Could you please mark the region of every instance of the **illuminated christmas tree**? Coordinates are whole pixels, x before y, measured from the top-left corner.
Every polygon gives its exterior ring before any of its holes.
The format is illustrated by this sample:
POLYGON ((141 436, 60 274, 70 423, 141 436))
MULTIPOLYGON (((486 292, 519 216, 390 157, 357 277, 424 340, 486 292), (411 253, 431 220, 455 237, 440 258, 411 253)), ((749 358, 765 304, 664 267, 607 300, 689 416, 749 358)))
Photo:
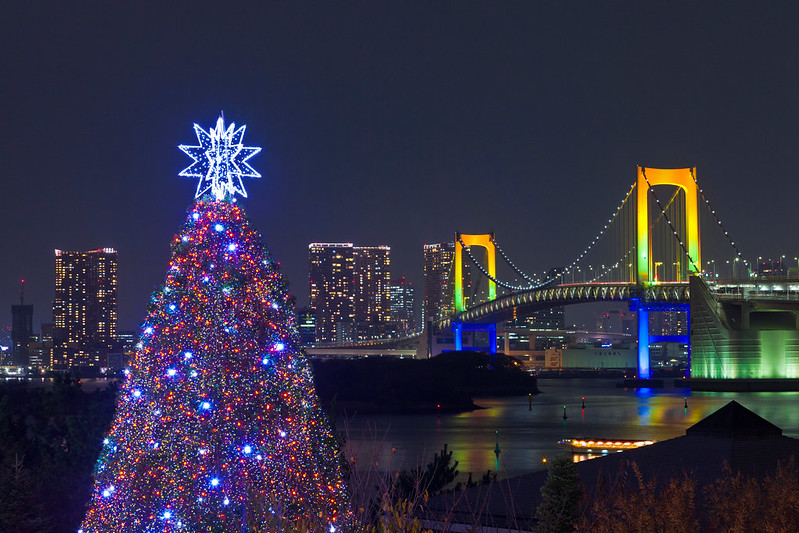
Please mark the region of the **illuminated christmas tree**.
POLYGON ((201 146, 180 146, 195 162, 180 174, 200 178, 196 201, 172 244, 172 255, 164 285, 154 293, 135 356, 120 391, 116 415, 96 467, 94 491, 81 532, 172 532, 285 531, 289 522, 316 531, 337 531, 351 521, 347 494, 341 480, 335 440, 318 403, 308 362, 300 349, 292 301, 275 263, 234 198, 235 192, 246 196, 240 177, 260 177, 246 161, 261 149, 241 146, 244 128, 226 127, 222 118, 208 132, 194 125, 201 146))

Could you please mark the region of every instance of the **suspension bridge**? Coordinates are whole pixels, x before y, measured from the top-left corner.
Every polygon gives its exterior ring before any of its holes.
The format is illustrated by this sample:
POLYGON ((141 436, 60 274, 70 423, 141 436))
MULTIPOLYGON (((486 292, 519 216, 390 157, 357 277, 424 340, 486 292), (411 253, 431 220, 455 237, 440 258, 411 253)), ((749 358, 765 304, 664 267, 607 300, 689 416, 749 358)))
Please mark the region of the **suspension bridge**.
POLYGON ((689 370, 700 368, 704 378, 751 377, 799 377, 799 335, 796 330, 799 296, 799 282, 786 279, 766 279, 756 276, 753 266, 741 253, 697 181, 696 168, 664 169, 637 167, 637 177, 624 198, 588 246, 565 267, 551 270, 548 276, 530 276, 517 266, 500 246, 494 234, 456 234, 451 288, 454 301, 452 313, 432 318, 431 326, 439 331, 450 330, 454 335, 455 350, 462 349, 464 331, 482 331, 488 333, 490 351, 496 351, 496 324, 550 308, 590 302, 626 302, 638 317, 638 378, 651 378, 649 350, 650 342, 683 342, 689 346, 689 370), (700 334, 650 336, 649 313, 655 311, 683 311, 690 326, 692 293, 703 292, 700 334), (488 283, 481 296, 464 295, 464 265, 468 262, 488 283), (789 332, 781 347, 770 346, 780 354, 753 362, 754 353, 762 349, 763 342, 774 344, 767 331, 789 332), (498 276, 497 253, 513 279, 498 276), (749 317, 756 316, 761 326, 752 330, 749 317))

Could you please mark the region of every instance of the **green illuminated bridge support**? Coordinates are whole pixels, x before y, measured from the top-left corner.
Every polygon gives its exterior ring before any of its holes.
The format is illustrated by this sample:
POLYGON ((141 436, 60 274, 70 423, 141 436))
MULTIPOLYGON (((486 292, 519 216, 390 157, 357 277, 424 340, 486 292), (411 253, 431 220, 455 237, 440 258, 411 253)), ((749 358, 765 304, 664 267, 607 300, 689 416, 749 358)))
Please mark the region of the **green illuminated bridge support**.
POLYGON ((762 283, 756 282, 741 286, 731 293, 718 292, 714 294, 700 277, 691 277, 691 300, 692 378, 721 379, 799 379, 799 281, 762 283))

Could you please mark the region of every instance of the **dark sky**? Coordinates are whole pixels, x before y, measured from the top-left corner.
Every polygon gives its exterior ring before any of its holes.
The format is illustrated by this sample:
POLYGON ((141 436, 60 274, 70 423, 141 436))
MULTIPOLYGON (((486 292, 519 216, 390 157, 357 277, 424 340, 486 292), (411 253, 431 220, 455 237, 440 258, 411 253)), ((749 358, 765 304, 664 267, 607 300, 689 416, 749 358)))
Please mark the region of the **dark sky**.
POLYGON ((196 180, 176 176, 191 161, 176 145, 196 143, 192 123, 210 128, 222 109, 229 122, 248 125, 244 144, 264 147, 250 162, 264 178, 246 181, 248 212, 283 268, 300 303, 307 301, 307 244, 315 240, 391 245, 394 275, 406 275, 420 284, 422 244, 450 239, 453 232, 492 232, 520 266, 531 271, 570 262, 598 231, 634 181, 636 165, 697 168, 700 183, 745 255, 797 254, 799 40, 796 2, 523 2, 317 2, 6 2, 0 13, 0 210, 5 218, 0 265, 0 324, 10 324, 10 305, 17 302, 18 279, 26 278, 26 302, 35 304, 35 324, 50 321, 54 284, 54 249, 84 250, 110 246, 120 250, 120 328, 131 329, 142 319, 149 294, 166 273, 170 242, 194 197, 196 180))

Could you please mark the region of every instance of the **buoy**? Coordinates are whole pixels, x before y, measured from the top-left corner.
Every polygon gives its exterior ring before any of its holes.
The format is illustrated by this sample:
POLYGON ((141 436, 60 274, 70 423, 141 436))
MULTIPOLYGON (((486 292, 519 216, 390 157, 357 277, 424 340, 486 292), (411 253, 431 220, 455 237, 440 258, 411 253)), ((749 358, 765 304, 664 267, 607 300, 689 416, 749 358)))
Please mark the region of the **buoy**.
POLYGON ((564 404, 563 409, 563 417, 562 417, 565 421, 568 418, 566 412, 566 407, 564 404))

